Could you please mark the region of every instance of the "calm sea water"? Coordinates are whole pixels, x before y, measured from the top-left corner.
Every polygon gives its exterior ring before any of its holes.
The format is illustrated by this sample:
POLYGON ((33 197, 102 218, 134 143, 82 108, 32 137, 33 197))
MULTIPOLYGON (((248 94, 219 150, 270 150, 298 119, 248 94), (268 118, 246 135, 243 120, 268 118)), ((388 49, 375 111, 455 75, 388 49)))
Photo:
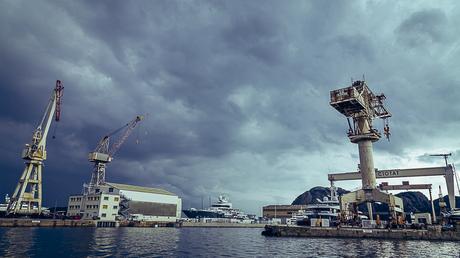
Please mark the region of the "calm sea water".
POLYGON ((261 236, 262 229, 179 228, 0 228, 0 257, 148 257, 274 257, 421 257, 460 257, 460 243, 450 242, 404 241, 391 241, 356 239, 287 238, 270 238, 261 236))

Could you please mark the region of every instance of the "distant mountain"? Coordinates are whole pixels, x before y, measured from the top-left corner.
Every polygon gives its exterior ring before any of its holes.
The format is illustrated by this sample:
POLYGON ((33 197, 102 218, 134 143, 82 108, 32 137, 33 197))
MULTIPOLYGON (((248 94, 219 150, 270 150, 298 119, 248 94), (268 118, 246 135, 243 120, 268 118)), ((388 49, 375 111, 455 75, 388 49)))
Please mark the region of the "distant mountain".
POLYGON ((406 212, 421 213, 426 212, 430 213, 431 211, 431 205, 429 199, 422 193, 418 191, 413 191, 415 192, 409 191, 411 192, 402 192, 395 195, 395 196, 399 197, 403 200, 404 210, 406 212))
MULTIPOLYGON (((318 187, 314 187, 300 195, 292 202, 292 205, 301 205, 318 203, 317 199, 321 200, 325 197, 330 195, 330 189, 327 187, 316 186, 318 187)), ((350 192, 346 190, 341 188, 337 188, 337 193, 339 196, 345 194, 350 192)))
MULTIPOLYGON (((402 192, 394 195, 402 198, 404 206, 404 211, 407 212, 419 213, 426 212, 431 213, 431 204, 429 200, 423 193, 416 191, 402 192)), ((317 199, 322 200, 325 196, 330 196, 330 192, 329 187, 316 186, 298 196, 292 203, 292 205, 301 205, 312 204, 317 203, 317 199)), ((374 204, 374 208, 376 212, 380 212, 385 213, 388 211, 388 206, 385 204, 374 204)), ((437 197, 434 201, 435 210, 436 214, 439 214, 439 201, 437 197)), ((339 196, 345 194, 350 192, 346 190, 338 187, 337 192, 339 196)), ((367 213, 367 207, 364 203, 359 206, 359 210, 367 213)), ((459 207, 460 205, 460 197, 456 196, 456 206, 459 207)), ((447 196, 444 196, 444 200, 446 203, 448 208, 450 208, 447 196)))

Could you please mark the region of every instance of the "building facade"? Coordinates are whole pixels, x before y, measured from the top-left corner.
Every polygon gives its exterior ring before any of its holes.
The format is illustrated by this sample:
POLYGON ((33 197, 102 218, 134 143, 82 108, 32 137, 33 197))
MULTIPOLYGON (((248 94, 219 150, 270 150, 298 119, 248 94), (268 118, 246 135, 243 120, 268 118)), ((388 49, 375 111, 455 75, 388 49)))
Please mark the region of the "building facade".
POLYGON ((120 199, 119 195, 111 193, 104 193, 100 192, 100 193, 84 195, 74 195, 69 197, 68 206, 67 216, 76 217, 83 219, 107 221, 115 221, 118 215, 120 199))
POLYGON ((104 221, 114 221, 116 218, 139 221, 174 222, 181 217, 182 200, 178 196, 165 190, 154 188, 112 183, 106 183, 95 188, 94 193, 83 195, 73 195, 69 197, 67 216, 77 216, 83 219, 94 219, 104 221))
POLYGON ((263 207, 263 217, 268 219, 281 218, 285 219, 287 218, 291 218, 294 212, 295 213, 299 211, 299 210, 307 208, 306 207, 306 205, 269 205, 263 207))

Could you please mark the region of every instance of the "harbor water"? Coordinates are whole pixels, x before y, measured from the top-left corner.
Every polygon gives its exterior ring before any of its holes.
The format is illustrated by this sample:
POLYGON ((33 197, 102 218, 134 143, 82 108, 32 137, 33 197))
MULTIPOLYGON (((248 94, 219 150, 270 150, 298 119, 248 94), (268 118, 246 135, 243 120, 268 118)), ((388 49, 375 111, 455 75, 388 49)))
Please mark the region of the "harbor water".
POLYGON ((0 257, 460 257, 460 246, 459 242, 423 241, 402 241, 359 239, 293 238, 279 238, 265 237, 261 235, 262 229, 254 228, 40 228, 0 228, 0 257))

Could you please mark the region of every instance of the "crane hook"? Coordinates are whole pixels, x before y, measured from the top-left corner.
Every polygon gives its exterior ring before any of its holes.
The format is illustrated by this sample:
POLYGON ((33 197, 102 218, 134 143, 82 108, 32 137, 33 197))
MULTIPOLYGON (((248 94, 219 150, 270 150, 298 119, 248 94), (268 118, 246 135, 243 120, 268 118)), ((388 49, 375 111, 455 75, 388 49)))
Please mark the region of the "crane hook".
POLYGON ((384 119, 384 134, 388 141, 390 141, 390 134, 391 136, 390 130, 389 123, 388 125, 388 120, 386 119, 384 119))

